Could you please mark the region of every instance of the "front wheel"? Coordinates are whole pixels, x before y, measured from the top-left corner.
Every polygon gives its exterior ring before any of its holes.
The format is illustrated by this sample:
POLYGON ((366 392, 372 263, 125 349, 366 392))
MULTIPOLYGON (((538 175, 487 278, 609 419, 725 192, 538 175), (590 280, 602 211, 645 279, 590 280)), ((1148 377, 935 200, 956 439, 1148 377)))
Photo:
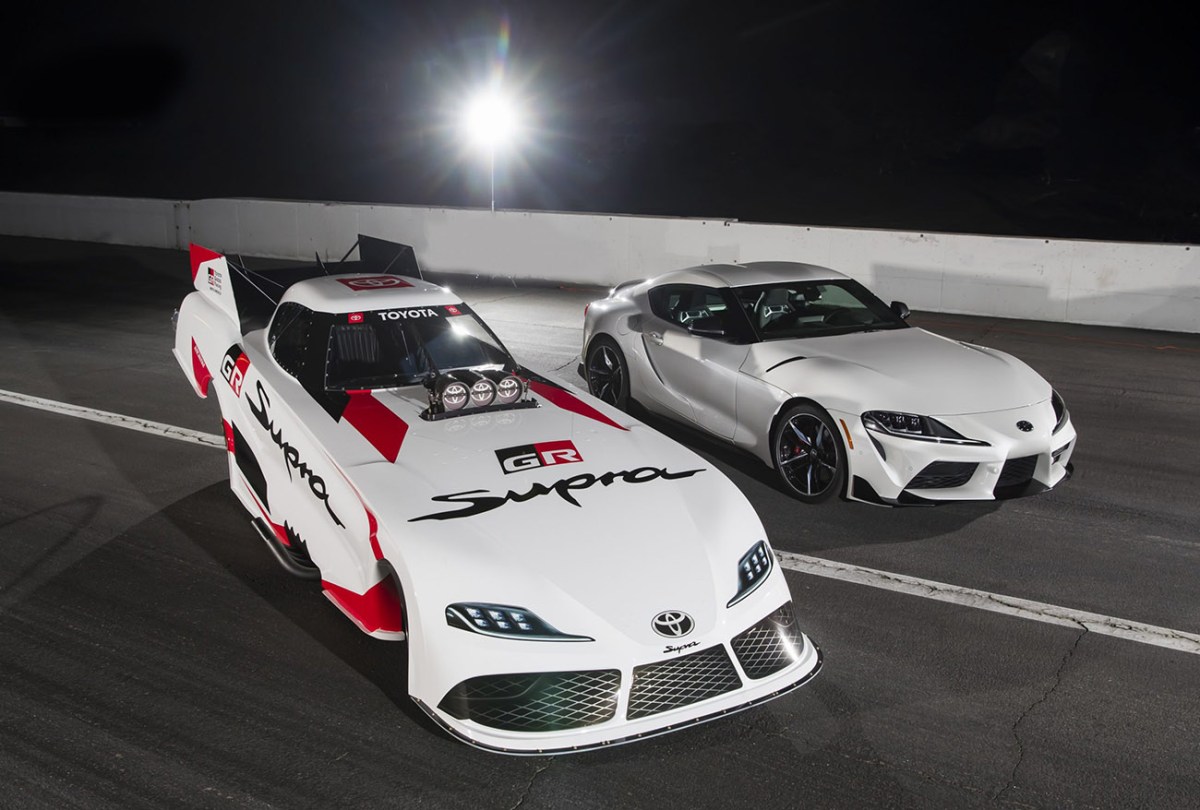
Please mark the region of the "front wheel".
POLYGON ((779 420, 771 436, 771 444, 774 463, 787 492, 799 500, 809 503, 819 503, 842 491, 846 477, 846 455, 836 428, 828 414, 815 405, 799 404, 788 409, 779 420))
POLYGON ((613 340, 605 336, 599 336, 593 340, 588 349, 585 365, 585 370, 589 391, 601 400, 622 410, 628 410, 630 394, 628 367, 623 353, 613 340))

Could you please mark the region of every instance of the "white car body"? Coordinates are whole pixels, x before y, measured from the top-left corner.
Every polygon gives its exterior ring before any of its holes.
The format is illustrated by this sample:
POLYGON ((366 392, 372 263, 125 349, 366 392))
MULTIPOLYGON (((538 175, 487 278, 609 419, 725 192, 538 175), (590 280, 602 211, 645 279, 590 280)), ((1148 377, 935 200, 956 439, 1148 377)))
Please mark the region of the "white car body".
POLYGON ((436 414, 425 384, 354 390, 313 390, 303 366, 279 364, 292 316, 333 352, 334 331, 322 338, 317 325, 413 319, 474 319, 469 307, 444 287, 391 274, 342 274, 295 281, 283 292, 269 327, 242 330, 245 313, 234 296, 246 273, 215 253, 192 246, 194 291, 184 299, 177 317, 175 355, 197 394, 217 396, 227 439, 231 488, 285 568, 318 579, 327 598, 363 631, 379 639, 408 641, 409 694, 438 724, 465 742, 509 754, 576 751, 649 736, 755 705, 804 684, 820 669, 820 651, 792 623, 790 592, 772 554, 764 575, 738 601, 740 560, 766 536, 752 507, 728 479, 696 454, 590 396, 515 368, 529 388, 519 407, 488 407, 436 414), (461 625, 472 620, 465 605, 501 610, 487 632, 461 625), (698 687, 719 670, 724 686, 694 701, 698 687), (537 630, 522 637, 514 627, 519 620, 537 630))
MULTIPOLYGON (((753 324, 774 316, 739 292, 789 285, 796 289, 856 283, 832 269, 791 262, 760 262, 741 265, 704 265, 617 287, 608 298, 590 303, 585 317, 582 373, 595 392, 599 386, 586 365, 602 338, 616 343, 628 364, 628 394, 651 412, 685 423, 751 452, 769 466, 781 467, 772 444, 782 414, 797 403, 810 404, 827 414, 845 457, 844 494, 850 499, 888 505, 988 499, 1048 490, 1068 477, 1077 434, 1067 413, 1047 382, 1020 360, 1003 352, 953 340, 902 323, 908 308, 877 328, 833 334, 836 329, 814 330, 817 336, 774 339, 753 324), (695 290, 711 301, 716 293, 730 299, 728 319, 741 301, 746 319, 745 332, 715 336, 694 331, 695 319, 713 312, 657 313, 650 299, 656 290, 695 290), (866 427, 863 415, 872 412, 918 416, 936 421, 968 441, 906 435, 866 427)), ((780 307, 799 320, 798 305, 781 299, 780 307)))

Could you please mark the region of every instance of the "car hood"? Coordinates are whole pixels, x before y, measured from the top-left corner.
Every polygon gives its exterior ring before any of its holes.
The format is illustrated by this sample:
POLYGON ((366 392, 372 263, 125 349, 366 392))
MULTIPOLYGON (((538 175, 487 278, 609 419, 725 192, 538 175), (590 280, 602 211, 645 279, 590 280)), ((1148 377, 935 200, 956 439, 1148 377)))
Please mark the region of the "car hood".
POLYGON ((565 632, 591 635, 614 631, 647 643, 662 643, 651 631, 650 618, 666 609, 691 613, 701 631, 721 621, 716 611, 735 595, 738 559, 766 534, 743 494, 711 463, 628 416, 587 398, 589 416, 540 398, 537 409, 486 412, 436 421, 421 420, 417 401, 393 394, 375 395, 409 425, 395 463, 370 457, 341 465, 379 521, 382 551, 410 568, 408 579, 423 593, 408 602, 443 607, 453 602, 487 602, 525 607, 565 632))
POLYGON ((1051 392, 1049 384, 1024 363, 1007 353, 955 341, 915 327, 815 338, 763 342, 755 345, 742 369, 796 395, 816 396, 823 402, 842 402, 849 411, 875 408, 938 415, 980 413, 1021 407, 1047 399, 1051 392))

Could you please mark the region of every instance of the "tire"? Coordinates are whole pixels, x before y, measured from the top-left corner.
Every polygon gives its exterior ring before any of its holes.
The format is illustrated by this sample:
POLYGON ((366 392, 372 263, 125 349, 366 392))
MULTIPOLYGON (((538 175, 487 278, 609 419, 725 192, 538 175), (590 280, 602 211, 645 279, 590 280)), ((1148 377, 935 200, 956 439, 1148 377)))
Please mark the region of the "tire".
POLYGON ((802 502, 819 503, 843 492, 847 475, 847 459, 840 435, 832 420, 824 410, 812 404, 800 404, 787 409, 779 419, 771 435, 772 460, 786 492, 802 502))
POLYGON ((602 335, 593 339, 588 349, 584 365, 584 369, 589 391, 599 399, 624 411, 628 411, 630 400, 630 392, 628 364, 621 350, 611 338, 602 335))

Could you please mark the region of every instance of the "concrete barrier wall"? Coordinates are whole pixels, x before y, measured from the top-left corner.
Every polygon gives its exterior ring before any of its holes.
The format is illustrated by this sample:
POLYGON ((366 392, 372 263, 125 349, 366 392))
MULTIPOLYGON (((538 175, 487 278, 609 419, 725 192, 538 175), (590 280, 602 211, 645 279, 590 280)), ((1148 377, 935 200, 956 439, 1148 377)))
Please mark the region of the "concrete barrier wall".
POLYGON ((829 265, 862 281, 887 300, 900 299, 921 310, 1192 332, 1200 332, 1200 249, 1193 246, 1037 239, 758 224, 732 221, 580 214, 254 200, 170 201, 0 193, 0 234, 175 248, 194 242, 227 253, 276 258, 337 260, 359 232, 412 244, 423 267, 436 271, 607 285, 694 264, 779 259, 829 265))

